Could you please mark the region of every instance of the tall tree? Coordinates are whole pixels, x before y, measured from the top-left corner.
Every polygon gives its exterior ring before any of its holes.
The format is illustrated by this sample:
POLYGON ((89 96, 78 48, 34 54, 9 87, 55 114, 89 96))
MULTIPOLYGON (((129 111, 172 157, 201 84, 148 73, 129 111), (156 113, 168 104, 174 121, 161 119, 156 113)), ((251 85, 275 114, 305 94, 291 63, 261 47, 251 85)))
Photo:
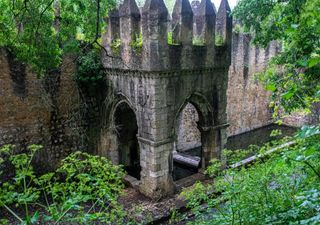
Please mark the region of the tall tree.
POLYGON ((80 51, 81 46, 99 44, 105 17, 108 11, 116 5, 116 0, 0 0, 0 47, 5 47, 11 51, 22 61, 29 65, 41 76, 60 66, 63 56, 68 53, 74 53, 80 51))
POLYGON ((266 47, 270 41, 275 40, 279 41, 283 45, 280 54, 274 57, 267 70, 261 77, 266 84, 266 88, 273 92, 273 98, 278 102, 289 112, 301 107, 308 108, 314 103, 320 101, 320 0, 240 0, 234 11, 234 16, 240 20, 244 26, 246 30, 252 32, 254 37, 254 43, 261 46, 266 47))

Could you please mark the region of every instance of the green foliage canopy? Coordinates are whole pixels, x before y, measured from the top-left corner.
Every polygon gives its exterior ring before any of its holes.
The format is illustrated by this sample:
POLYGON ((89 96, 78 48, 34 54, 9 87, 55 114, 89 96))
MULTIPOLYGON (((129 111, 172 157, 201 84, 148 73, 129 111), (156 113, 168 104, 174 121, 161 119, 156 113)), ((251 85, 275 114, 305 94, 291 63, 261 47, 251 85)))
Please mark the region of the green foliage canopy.
POLYGON ((320 0, 240 0, 233 13, 235 17, 241 21, 245 28, 253 33, 255 43, 265 48, 272 40, 277 40, 283 45, 280 54, 273 59, 266 72, 261 76, 266 85, 267 89, 273 92, 273 97, 289 112, 298 108, 307 108, 313 103, 319 101, 320 97, 320 0))
POLYGON ((79 0, 2 0, 0 3, 0 47, 5 47, 14 52, 18 59, 29 65, 40 75, 58 67, 60 64, 64 55, 70 53, 78 53, 81 47, 80 42, 92 44, 99 44, 102 29, 105 24, 103 19, 107 14, 116 4, 116 0, 95 0, 91 1, 79 0))

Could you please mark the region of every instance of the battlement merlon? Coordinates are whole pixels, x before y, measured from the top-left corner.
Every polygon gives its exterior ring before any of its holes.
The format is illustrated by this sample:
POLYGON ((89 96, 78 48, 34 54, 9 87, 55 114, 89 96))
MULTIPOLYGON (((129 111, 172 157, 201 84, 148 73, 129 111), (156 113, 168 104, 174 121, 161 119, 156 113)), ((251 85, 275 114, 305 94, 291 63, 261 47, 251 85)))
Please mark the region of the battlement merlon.
POLYGON ((146 0, 145 4, 141 10, 137 7, 135 0, 125 0, 118 9, 111 11, 108 18, 107 31, 103 39, 103 45, 107 51, 103 56, 103 61, 105 68, 110 69, 153 71, 188 70, 196 69, 215 68, 225 68, 230 65, 232 37, 232 20, 231 11, 227 0, 222 0, 218 12, 211 0, 194 1, 190 4, 189 0, 176 0, 171 19, 163 0, 146 0))
POLYGON ((216 29, 216 33, 223 43, 228 47, 227 52, 229 53, 227 59, 229 64, 230 63, 231 65, 231 55, 232 37, 233 19, 231 14, 231 10, 229 5, 228 0, 221 0, 221 2, 217 15, 216 29))

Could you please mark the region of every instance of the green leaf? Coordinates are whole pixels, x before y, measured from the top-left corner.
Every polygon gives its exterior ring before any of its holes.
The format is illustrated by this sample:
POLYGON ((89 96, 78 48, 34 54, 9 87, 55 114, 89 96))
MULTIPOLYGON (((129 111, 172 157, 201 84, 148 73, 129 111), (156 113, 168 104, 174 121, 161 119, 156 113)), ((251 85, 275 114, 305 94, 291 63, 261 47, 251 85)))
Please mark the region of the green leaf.
POLYGON ((282 99, 287 100, 293 97, 294 93, 293 91, 289 91, 287 92, 282 94, 281 97, 282 99))
POLYGON ((270 83, 269 82, 266 86, 266 90, 270 91, 275 92, 277 89, 275 85, 276 84, 270 83))
POLYGON ((319 64, 320 62, 320 57, 316 57, 318 58, 311 58, 308 63, 308 67, 311 68, 319 64))
POLYGON ((30 220, 31 223, 34 224, 38 221, 39 217, 39 213, 40 212, 36 211, 30 220))

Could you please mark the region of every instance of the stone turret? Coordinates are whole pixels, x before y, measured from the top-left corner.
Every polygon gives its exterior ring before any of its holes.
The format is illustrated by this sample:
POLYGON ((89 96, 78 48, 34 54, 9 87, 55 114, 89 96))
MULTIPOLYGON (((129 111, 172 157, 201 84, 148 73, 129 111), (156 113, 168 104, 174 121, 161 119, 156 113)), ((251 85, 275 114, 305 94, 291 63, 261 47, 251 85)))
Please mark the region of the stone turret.
POLYGON ((210 0, 204 0, 190 4, 188 0, 176 0, 171 21, 169 19, 168 11, 163 0, 146 0, 145 4, 140 11, 134 0, 124 0, 119 9, 119 13, 112 11, 108 19, 108 29, 105 35, 103 44, 108 52, 103 56, 103 61, 106 71, 106 80, 108 93, 105 102, 106 106, 103 120, 107 122, 102 129, 99 154, 109 157, 113 162, 123 164, 132 175, 138 180, 135 184, 143 194, 156 199, 172 194, 176 188, 173 179, 173 152, 177 137, 175 129, 182 108, 188 103, 193 104, 198 111, 199 119, 197 126, 201 134, 202 151, 201 156, 201 165, 204 170, 212 158, 219 158, 226 141, 227 118, 226 113, 229 62, 230 54, 229 37, 231 37, 231 27, 229 23, 229 14, 226 14, 226 0, 220 8, 217 19, 215 8, 210 0), (225 36, 223 43, 215 44, 216 24, 220 25, 218 31, 225 36))
POLYGON ((118 65, 120 61, 118 56, 119 54, 113 50, 113 47, 120 38, 120 27, 119 10, 117 9, 113 9, 115 10, 110 11, 107 20, 107 25, 108 23, 106 35, 103 36, 103 40, 105 49, 107 51, 103 51, 103 62, 105 65, 109 65, 111 67, 119 67, 119 65, 118 65))

